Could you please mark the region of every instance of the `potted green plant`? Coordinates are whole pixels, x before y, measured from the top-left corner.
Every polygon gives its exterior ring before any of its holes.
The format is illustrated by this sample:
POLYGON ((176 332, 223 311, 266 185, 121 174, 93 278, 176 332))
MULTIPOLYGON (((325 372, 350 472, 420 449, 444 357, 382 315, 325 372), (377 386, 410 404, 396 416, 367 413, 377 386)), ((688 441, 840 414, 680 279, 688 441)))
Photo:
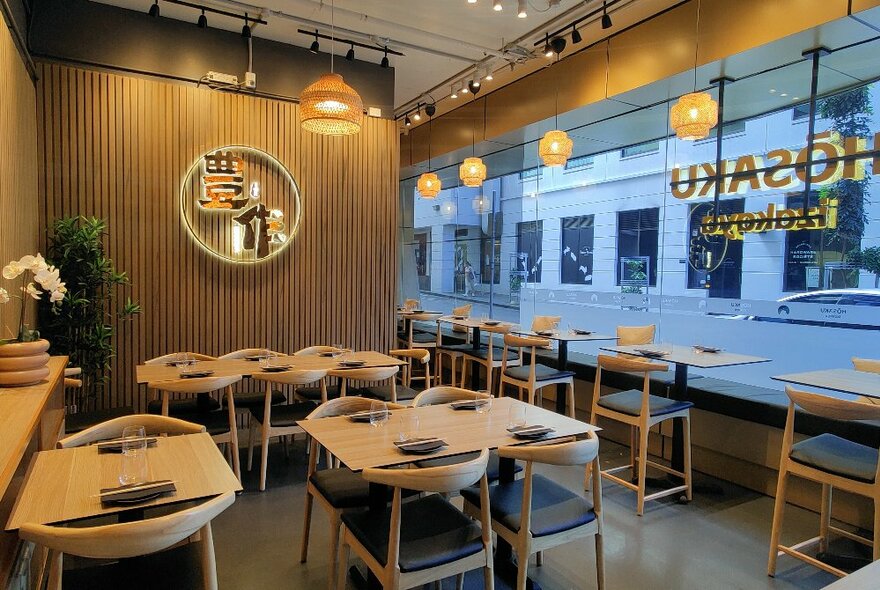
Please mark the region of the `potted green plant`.
POLYGON ((51 354, 67 355, 70 359, 70 365, 81 368, 83 385, 72 405, 81 411, 89 400, 94 400, 108 381, 112 359, 115 355, 113 342, 114 332, 112 319, 128 320, 140 312, 141 307, 128 296, 121 304, 118 300, 119 290, 130 285, 126 272, 117 272, 111 259, 106 256, 103 241, 106 234, 106 223, 103 219, 78 216, 56 220, 48 239, 47 257, 68 279, 68 294, 62 304, 54 307, 42 305, 40 327, 51 343, 51 354))

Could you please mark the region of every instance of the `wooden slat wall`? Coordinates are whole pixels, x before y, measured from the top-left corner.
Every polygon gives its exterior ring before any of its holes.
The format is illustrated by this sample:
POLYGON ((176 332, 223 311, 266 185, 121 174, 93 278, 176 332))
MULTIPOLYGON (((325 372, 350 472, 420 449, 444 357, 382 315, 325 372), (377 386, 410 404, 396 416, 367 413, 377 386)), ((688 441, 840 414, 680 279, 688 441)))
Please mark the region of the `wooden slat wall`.
POLYGON ((393 121, 367 118, 362 133, 350 138, 325 138, 301 131, 295 104, 230 94, 159 81, 44 63, 37 89, 38 144, 41 163, 42 222, 48 224, 57 217, 79 214, 105 217, 109 221, 108 254, 132 279, 131 295, 143 304, 143 316, 118 326, 112 384, 98 406, 143 405, 144 393, 134 382, 134 366, 144 360, 172 351, 188 350, 217 355, 242 347, 263 346, 290 352, 309 345, 339 342, 362 349, 388 350, 393 341, 397 250, 399 141, 393 121), (301 188, 303 214, 298 234, 284 253, 258 265, 236 265, 220 260, 201 249, 188 233, 180 218, 178 198, 180 184, 190 164, 205 151, 227 144, 247 144, 274 154, 291 172, 301 188))
MULTIPOLYGON (((0 268, 12 259, 36 252, 40 242, 37 209, 38 194, 37 181, 35 90, 7 27, 0 21, 0 77, 3 81, 3 92, 0 101, 0 152, 3 158, 2 172, 0 176, 0 268)), ((0 306, 0 338, 16 337, 19 303, 16 299, 8 304, 0 306)), ((14 282, 0 278, 0 286, 11 293, 20 286, 19 280, 14 282)), ((34 311, 32 303, 29 317, 33 321, 34 311)))

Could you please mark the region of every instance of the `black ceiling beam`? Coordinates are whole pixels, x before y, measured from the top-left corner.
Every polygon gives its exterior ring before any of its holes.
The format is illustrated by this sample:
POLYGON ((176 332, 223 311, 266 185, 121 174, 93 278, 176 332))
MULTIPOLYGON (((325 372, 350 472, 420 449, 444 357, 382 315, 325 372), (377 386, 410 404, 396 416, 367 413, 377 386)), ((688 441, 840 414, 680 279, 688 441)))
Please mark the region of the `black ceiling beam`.
POLYGON ((215 8, 214 7, 201 5, 183 0, 161 0, 168 3, 169 3, 188 7, 203 11, 230 17, 256 24, 268 24, 267 21, 262 19, 248 16, 215 8))

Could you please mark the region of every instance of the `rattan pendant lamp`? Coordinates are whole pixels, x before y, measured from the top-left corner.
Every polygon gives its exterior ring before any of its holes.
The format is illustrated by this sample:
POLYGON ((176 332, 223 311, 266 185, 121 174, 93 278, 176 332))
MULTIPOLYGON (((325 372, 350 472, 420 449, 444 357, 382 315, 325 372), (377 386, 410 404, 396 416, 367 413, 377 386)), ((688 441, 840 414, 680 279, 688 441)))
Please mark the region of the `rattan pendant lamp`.
POLYGON ((555 108, 555 129, 547 132, 540 141, 538 147, 538 153, 545 166, 550 167, 555 167, 564 166, 571 156, 573 148, 573 142, 569 137, 566 132, 558 129, 558 79, 556 83, 555 108))
POLYGON ((439 193, 442 187, 442 183, 438 175, 431 171, 431 147, 432 125, 433 116, 429 120, 428 156, 428 172, 422 174, 419 178, 417 184, 417 189, 422 198, 427 199, 434 199, 439 193))
MULTIPOLYGON (((478 188, 482 185, 487 176, 487 169, 481 158, 475 156, 475 130, 472 124, 472 157, 465 158, 459 169, 459 176, 462 183, 465 187, 478 188)), ((485 113, 486 106, 484 101, 484 130, 485 126, 486 112, 485 113)))
POLYGON ((718 120, 718 103, 706 92, 697 92, 697 68, 699 37, 699 4, 697 10, 697 31, 694 68, 694 92, 681 96, 678 102, 670 110, 670 126, 676 133, 679 139, 692 141, 702 139, 708 136, 712 128, 716 127, 718 120))
POLYGON ((331 72, 323 75, 315 82, 305 88, 300 97, 300 107, 301 125, 304 130, 314 133, 333 136, 351 135, 360 132, 363 120, 363 101, 355 90, 345 83, 341 75, 334 73, 334 44, 335 40, 334 3, 331 1, 331 72))

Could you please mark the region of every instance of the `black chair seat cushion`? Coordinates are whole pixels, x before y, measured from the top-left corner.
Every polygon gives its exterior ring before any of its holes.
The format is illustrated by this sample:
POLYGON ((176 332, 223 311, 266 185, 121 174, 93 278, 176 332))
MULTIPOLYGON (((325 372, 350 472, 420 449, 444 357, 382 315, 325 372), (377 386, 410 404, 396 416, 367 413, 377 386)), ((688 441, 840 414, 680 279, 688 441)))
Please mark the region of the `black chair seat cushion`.
MULTIPOLYGON (((271 426, 278 427, 294 426, 297 422, 306 418, 317 406, 311 402, 297 402, 292 404, 285 404, 277 406, 273 406, 271 410, 271 426)), ((256 407, 250 409, 252 417, 257 420, 258 423, 262 425, 264 421, 264 407, 256 407)))
MULTIPOLYGON (((177 400, 169 400, 169 416, 187 419, 187 415, 198 414, 208 412, 213 412, 220 409, 220 403, 212 397, 209 397, 205 407, 200 407, 198 399, 194 398, 189 398, 177 400)), ((161 414, 162 406, 161 399, 149 401, 147 408, 149 414, 161 414)))
POLYGON ((330 468, 317 471, 310 476, 310 481, 320 493, 335 509, 347 509, 367 506, 369 498, 369 483, 358 474, 353 472, 347 468, 330 468))
MULTIPOLYGON (((572 492, 542 475, 535 474, 533 478, 531 525, 531 532, 535 538, 570 530, 594 521, 596 517, 592 504, 586 499, 572 492)), ((510 483, 502 483, 489 488, 491 517, 513 532, 518 532, 520 528, 522 497, 525 479, 520 479, 510 483)), ((480 506, 480 498, 479 487, 475 486, 461 491, 465 500, 476 506, 480 506)))
MULTIPOLYGON (((479 456, 478 452, 464 454, 416 462, 416 466, 423 468, 428 467, 446 466, 473 460, 479 456)), ((486 470, 487 478, 490 482, 497 481, 500 477, 500 460, 497 452, 491 450, 486 470)), ((524 469, 520 464, 516 464, 514 468, 514 473, 519 473, 524 469)))
MULTIPOLYGON (((537 381, 554 379, 573 378, 576 374, 571 371, 561 371, 555 368, 540 364, 536 364, 535 369, 537 381)), ((528 381, 530 376, 530 366, 520 366, 518 367, 512 367, 505 370, 505 375, 514 379, 522 381, 528 381)))
POLYGON ((72 414, 65 415, 65 434, 74 434, 101 423, 109 420, 125 416, 132 415, 135 413, 133 407, 119 407, 72 414))
POLYGON ((876 475, 878 460, 878 450, 873 448, 850 441, 832 434, 827 433, 804 440, 793 445, 789 456, 791 460, 820 470, 829 473, 867 483, 873 483, 876 475))
MULTIPOLYGON (((320 403, 322 399, 321 391, 320 387, 310 387, 306 388, 296 388, 296 396, 303 399, 320 403)), ((327 385, 327 400, 338 398, 339 396, 339 387, 336 385, 327 385)))
MULTIPOLYGON (((433 494, 402 504, 399 565, 402 572, 418 571, 449 563, 476 554, 483 548, 480 527, 441 496, 433 494)), ((380 512, 372 511, 343 513, 343 523, 381 565, 387 565, 390 508, 380 512)))
MULTIPOLYGON (((464 351, 465 356, 484 360, 488 359, 489 346, 481 345, 479 349, 474 350, 472 347, 468 350, 464 351)), ((493 361, 501 362, 503 359, 503 355, 504 349, 501 347, 493 346, 493 361)), ((515 352, 508 350, 507 357, 507 361, 519 361, 519 355, 515 352)))
MULTIPOLYGON (((391 402, 391 385, 383 385, 381 386, 374 386, 362 388, 359 392, 364 396, 382 400, 387 402, 391 402)), ((409 401, 415 398, 419 392, 409 387, 398 384, 396 387, 396 396, 398 402, 405 401, 409 401)))
POLYGON ((230 432, 229 415, 226 409, 210 412, 204 412, 189 414, 182 417, 184 420, 204 426, 208 434, 213 436, 230 432))
MULTIPOLYGON (((68 590, 118 590, 122 588, 129 590, 166 590, 173 587, 175 590, 204 589, 201 562, 201 542, 186 544, 164 551, 144 556, 124 559, 103 565, 89 565, 85 567, 65 569, 63 573, 63 589, 68 590)), ((65 560, 70 560, 80 563, 87 560, 65 556, 65 560)))
POLYGON ((473 350, 473 345, 469 343, 462 343, 460 344, 448 344, 442 345, 437 349, 440 351, 461 353, 465 353, 469 352, 473 350))
MULTIPOLYGON (((629 415, 638 416, 641 410, 643 391, 633 389, 626 391, 600 396, 598 406, 629 415)), ((658 416, 672 413, 687 409, 693 406, 693 402, 685 401, 680 401, 650 394, 649 399, 650 416, 658 416)))
MULTIPOLYGON (((256 406, 263 406, 265 402, 265 392, 236 392, 234 395, 234 402, 237 409, 249 409, 256 406)), ((284 392, 273 390, 271 394, 271 401, 272 405, 284 404, 287 401, 284 392)))

